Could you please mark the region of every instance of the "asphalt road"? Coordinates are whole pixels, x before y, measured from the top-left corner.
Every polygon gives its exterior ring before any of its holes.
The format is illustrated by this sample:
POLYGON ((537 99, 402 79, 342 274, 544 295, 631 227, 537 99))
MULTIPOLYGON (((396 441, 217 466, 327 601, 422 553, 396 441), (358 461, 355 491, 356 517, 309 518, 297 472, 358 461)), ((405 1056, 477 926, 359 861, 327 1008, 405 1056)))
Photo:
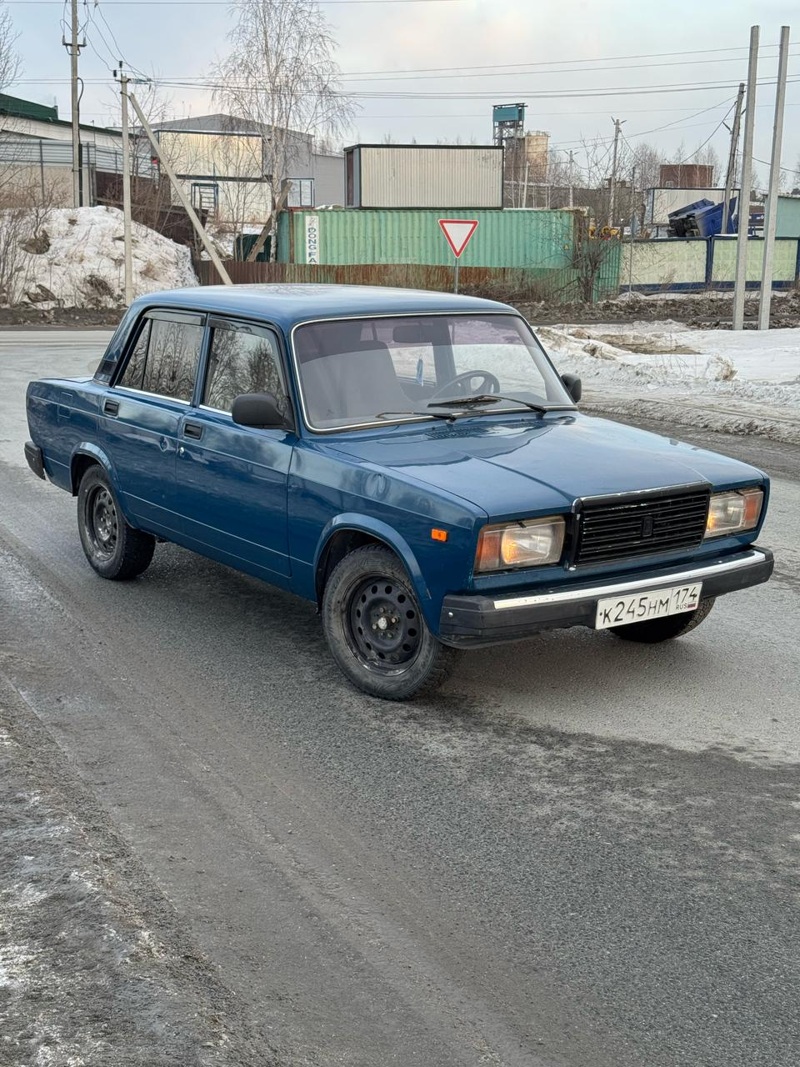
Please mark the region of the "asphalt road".
POLYGON ((209 962, 219 986, 239 1007, 229 1026, 246 1028, 287 1064, 452 1067, 794 1067, 800 1060, 800 819, 800 616, 796 519, 800 513, 799 450, 735 440, 735 448, 774 471, 772 508, 762 542, 777 550, 777 574, 769 585, 721 599, 709 619, 687 639, 662 647, 636 647, 587 630, 553 633, 504 649, 472 653, 435 701, 395 707, 351 691, 332 664, 311 606, 172 546, 162 546, 145 577, 127 585, 103 582, 82 559, 70 497, 30 476, 22 458, 24 381, 41 373, 77 373, 96 364, 101 333, 0 335, 0 671, 10 694, 35 718, 82 789, 82 822, 108 819, 131 854, 129 893, 168 902, 176 932, 209 962))

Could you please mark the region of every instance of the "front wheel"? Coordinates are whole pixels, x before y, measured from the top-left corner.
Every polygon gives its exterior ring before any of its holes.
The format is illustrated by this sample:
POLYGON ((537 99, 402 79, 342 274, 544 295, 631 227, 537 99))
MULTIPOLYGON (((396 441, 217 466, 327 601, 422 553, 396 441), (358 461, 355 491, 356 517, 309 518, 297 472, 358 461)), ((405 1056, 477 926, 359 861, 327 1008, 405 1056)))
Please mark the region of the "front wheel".
POLYGON ((373 696, 391 700, 402 700, 436 690, 451 673, 457 658, 457 651, 441 644, 429 631, 404 568, 395 555, 383 545, 367 545, 348 554, 336 566, 325 587, 322 604, 323 628, 332 654, 343 673, 356 687, 373 696))
POLYGON ((609 628, 610 632, 622 639, 640 643, 657 643, 682 636, 692 631, 708 616, 715 602, 714 596, 702 600, 694 611, 667 616, 663 618, 609 628))
POLYGON ((142 573, 151 563, 155 546, 155 538, 130 526, 126 521, 119 507, 115 493, 104 470, 99 465, 93 465, 83 474, 78 491, 78 526, 82 546, 89 563, 97 573, 106 578, 116 580, 129 580, 142 573))

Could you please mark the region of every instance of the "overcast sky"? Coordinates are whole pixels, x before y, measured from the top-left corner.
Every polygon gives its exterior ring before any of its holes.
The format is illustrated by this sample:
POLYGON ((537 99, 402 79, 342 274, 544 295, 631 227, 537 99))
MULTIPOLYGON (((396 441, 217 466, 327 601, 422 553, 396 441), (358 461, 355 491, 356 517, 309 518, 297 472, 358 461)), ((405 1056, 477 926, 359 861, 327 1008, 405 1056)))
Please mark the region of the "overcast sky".
MULTIPOLYGON (((379 142, 388 134, 398 141, 434 142, 438 139, 490 142, 492 103, 526 102, 528 129, 549 130, 554 146, 574 151, 580 164, 582 140, 613 135, 612 116, 625 120, 623 132, 631 146, 642 138, 674 154, 682 143, 688 156, 709 136, 722 161, 727 157, 728 134, 722 123, 733 102, 738 82, 746 79, 750 25, 761 25, 760 80, 757 103, 755 156, 768 161, 772 133, 779 26, 792 25, 783 163, 793 173, 800 153, 800 4, 797 0, 582 0, 329 0, 320 4, 336 37, 344 91, 365 94, 349 141, 379 142)), ((198 83, 224 50, 232 15, 226 0, 79 0, 88 43, 79 68, 86 82, 81 120, 101 124, 113 121, 115 102, 109 62, 118 58, 165 81, 194 81, 193 85, 166 88, 176 118, 216 110, 198 83)), ((17 45, 25 71, 10 92, 45 103, 58 102, 61 118, 69 118, 69 59, 61 43, 62 21, 70 7, 61 0, 10 0, 5 5, 19 35, 17 45)), ((767 167, 756 164, 765 178, 767 167)))

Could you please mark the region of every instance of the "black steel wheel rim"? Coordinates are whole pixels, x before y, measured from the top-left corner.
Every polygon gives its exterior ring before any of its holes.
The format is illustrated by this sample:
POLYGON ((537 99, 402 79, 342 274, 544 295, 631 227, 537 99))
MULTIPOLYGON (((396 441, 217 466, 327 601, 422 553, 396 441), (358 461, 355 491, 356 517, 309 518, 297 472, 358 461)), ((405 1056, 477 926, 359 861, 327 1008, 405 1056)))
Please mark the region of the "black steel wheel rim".
POLYGON ((117 547, 119 532, 119 523, 117 510, 111 491, 104 486, 98 486, 89 496, 86 503, 87 530, 92 550, 97 557, 106 560, 113 556, 117 547))
POLYGON ((414 598, 403 584, 386 577, 375 577, 360 582, 351 595, 346 605, 345 612, 349 642, 353 651, 362 664, 381 673, 392 674, 406 669, 417 656, 420 648, 422 622, 414 598))

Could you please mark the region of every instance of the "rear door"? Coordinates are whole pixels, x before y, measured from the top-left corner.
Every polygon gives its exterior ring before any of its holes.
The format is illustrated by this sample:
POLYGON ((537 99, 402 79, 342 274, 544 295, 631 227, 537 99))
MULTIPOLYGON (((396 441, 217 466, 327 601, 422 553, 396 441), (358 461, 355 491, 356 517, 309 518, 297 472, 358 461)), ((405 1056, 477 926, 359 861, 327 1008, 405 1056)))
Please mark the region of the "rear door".
POLYGON ((116 472, 123 510, 133 524, 169 538, 180 535, 181 521, 175 498, 175 467, 180 423, 193 398, 203 341, 205 316, 201 314, 168 310, 152 310, 144 314, 135 331, 128 352, 116 381, 101 403, 101 437, 116 472))
POLYGON ((231 409, 234 398, 243 393, 270 392, 290 410, 277 335, 268 327, 221 317, 209 318, 209 343, 204 377, 198 396, 198 406, 182 412, 178 430, 179 439, 176 473, 178 507, 184 518, 185 543, 231 564, 273 580, 290 574, 287 532, 287 482, 295 435, 286 429, 259 429, 240 426, 232 421, 231 409))

